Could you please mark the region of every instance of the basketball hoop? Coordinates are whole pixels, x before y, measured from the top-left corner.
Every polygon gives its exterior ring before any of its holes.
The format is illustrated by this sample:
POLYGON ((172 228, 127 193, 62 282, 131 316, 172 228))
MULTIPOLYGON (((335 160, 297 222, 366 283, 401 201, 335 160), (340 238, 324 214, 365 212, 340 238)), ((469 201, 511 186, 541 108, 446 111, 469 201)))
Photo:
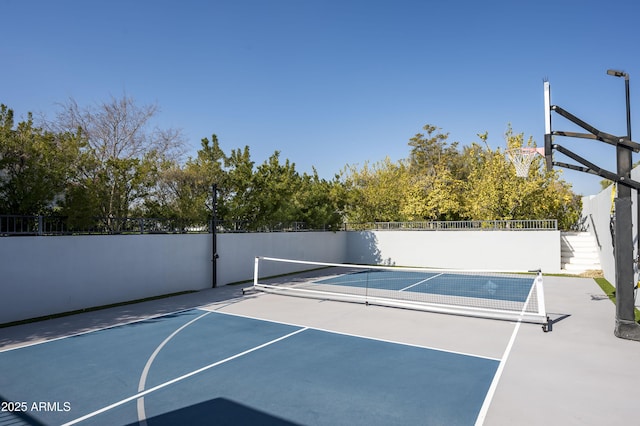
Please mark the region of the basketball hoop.
POLYGON ((506 150, 506 154, 509 160, 514 164, 516 171, 516 176, 521 177, 528 177, 530 166, 536 155, 544 155, 544 148, 526 147, 519 147, 506 150))

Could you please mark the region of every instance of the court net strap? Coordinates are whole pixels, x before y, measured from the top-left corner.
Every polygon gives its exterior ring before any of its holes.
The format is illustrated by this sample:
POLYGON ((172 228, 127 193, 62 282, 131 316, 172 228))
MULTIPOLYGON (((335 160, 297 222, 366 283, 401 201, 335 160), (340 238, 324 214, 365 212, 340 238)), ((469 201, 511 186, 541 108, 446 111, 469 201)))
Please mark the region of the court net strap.
POLYGON ((513 272, 477 270, 460 270, 343 264, 263 257, 255 257, 253 289, 268 292, 288 295, 371 304, 461 315, 546 324, 547 319, 544 298, 542 273, 513 272))

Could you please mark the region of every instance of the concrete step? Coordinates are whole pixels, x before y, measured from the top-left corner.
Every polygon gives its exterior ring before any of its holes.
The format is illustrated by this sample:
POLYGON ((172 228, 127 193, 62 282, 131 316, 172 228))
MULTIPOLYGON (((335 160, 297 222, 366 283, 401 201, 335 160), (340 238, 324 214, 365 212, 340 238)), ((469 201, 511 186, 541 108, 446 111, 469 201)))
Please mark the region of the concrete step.
POLYGON ((561 247, 568 247, 573 248, 588 249, 592 248, 594 249, 598 248, 596 241, 578 240, 580 241, 561 241, 561 247))
POLYGON ((589 232, 563 232, 561 235, 561 269, 574 273, 580 273, 591 270, 601 270, 599 258, 599 252, 596 239, 589 232))
POLYGON ((562 241, 561 243, 561 247, 574 248, 583 249, 587 249, 596 248, 597 246, 596 241, 591 241, 581 240, 579 241, 568 241, 570 242, 562 241))
POLYGON ((599 251, 595 245, 583 246, 574 247, 566 245, 561 245, 561 250, 564 251, 572 251, 589 253, 591 252, 595 252, 597 253, 599 251))
POLYGON ((595 239, 593 235, 592 235, 588 232, 562 232, 561 236, 563 239, 574 240, 578 240, 582 239, 587 240, 593 240, 595 239))
POLYGON ((591 233, 587 231, 562 231, 562 233, 561 233, 563 237, 567 237, 574 238, 572 237, 581 238, 593 237, 591 233))
POLYGON ((599 259, 584 259, 577 257, 572 257, 570 258, 565 258, 561 259, 561 263, 572 264, 594 265, 599 265, 600 263, 599 259))
POLYGON ((572 245, 570 244, 561 244, 561 249, 568 250, 589 251, 598 251, 598 248, 594 241, 594 243, 593 243, 588 244, 584 243, 572 245))
POLYGON ((566 264, 562 263, 561 265, 561 269, 569 272, 573 272, 578 273, 587 271, 592 270, 597 271, 602 270, 601 266, 598 264, 599 265, 585 264, 566 264))
POLYGON ((596 244, 597 242, 595 238, 589 235, 589 236, 572 237, 562 236, 561 238, 561 242, 565 244, 596 244))
POLYGON ((594 251, 584 252, 568 251, 562 250, 561 254, 561 258, 564 259, 578 258, 582 259, 589 260, 599 261, 599 254, 594 251))

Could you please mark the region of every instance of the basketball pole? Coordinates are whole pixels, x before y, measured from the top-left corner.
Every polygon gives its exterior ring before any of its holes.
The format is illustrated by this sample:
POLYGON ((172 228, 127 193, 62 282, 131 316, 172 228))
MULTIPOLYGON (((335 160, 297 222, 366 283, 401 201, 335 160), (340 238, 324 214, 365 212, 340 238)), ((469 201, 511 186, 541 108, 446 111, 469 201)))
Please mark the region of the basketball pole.
MULTIPOLYGON (((640 324, 635 322, 635 283, 634 279, 636 260, 633 253, 634 245, 632 231, 633 224, 631 194, 632 189, 636 190, 640 198, 640 183, 631 179, 632 159, 632 152, 640 152, 640 144, 631 140, 628 73, 608 69, 607 74, 617 77, 625 77, 626 100, 627 136, 621 137, 603 132, 592 126, 560 107, 550 103, 550 87, 548 81, 544 80, 545 98, 545 154, 548 170, 557 166, 597 175, 617 183, 617 192, 614 204, 616 213, 614 227, 614 257, 616 296, 615 337, 640 341, 640 324), (564 147, 552 141, 552 135, 559 136, 582 138, 601 141, 616 147, 616 173, 605 170, 588 161, 564 147), (582 133, 552 130, 550 117, 551 111, 555 112, 587 131, 589 133, 582 133), (552 151, 558 151, 581 164, 581 166, 553 161, 552 151)), ((639 198, 638 215, 638 224, 640 227, 640 200, 639 198)), ((640 255, 640 240, 638 246, 640 255)))
MULTIPOLYGON (((616 315, 615 336, 627 338, 632 329, 637 333, 637 326, 635 322, 634 303, 634 260, 633 251, 634 247, 631 229, 632 217, 631 188, 625 185, 618 185, 615 203, 615 242, 614 247, 616 275, 616 315)), ((617 172, 619 176, 629 179, 631 170, 631 151, 619 145, 616 149, 617 161, 617 172)))
MULTIPOLYGON (((632 212, 631 187, 619 184, 615 202, 616 217, 615 222, 615 235, 616 241, 614 246, 616 273, 616 317, 615 336, 623 338, 639 339, 638 325, 635 321, 635 299, 634 258, 633 251, 634 247, 632 230, 632 212)), ((618 175, 627 179, 631 179, 632 159, 632 151, 618 144, 616 148, 617 170, 618 175)), ((624 77, 625 81, 626 111, 627 139, 631 141, 630 99, 629 84, 629 73, 609 69, 606 74, 616 77, 624 77)))

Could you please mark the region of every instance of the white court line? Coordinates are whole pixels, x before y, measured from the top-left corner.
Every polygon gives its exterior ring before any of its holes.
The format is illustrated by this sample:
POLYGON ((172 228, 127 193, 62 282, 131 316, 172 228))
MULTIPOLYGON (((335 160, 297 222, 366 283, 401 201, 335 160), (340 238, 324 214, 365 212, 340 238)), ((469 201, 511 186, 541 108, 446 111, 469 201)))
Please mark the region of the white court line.
MULTIPOLYGON (((194 306, 173 311, 157 313, 127 321, 115 322, 112 324, 101 326, 96 326, 83 331, 67 334, 63 334, 57 337, 34 342, 30 342, 9 348, 0 349, 0 353, 6 352, 29 347, 65 339, 72 337, 76 337, 97 332, 139 323, 160 318, 179 314, 194 310, 204 310, 203 307, 206 307, 223 302, 222 300, 218 301, 209 302, 194 306)), ((233 297, 227 301, 237 300, 239 297, 233 297)), ((221 307, 222 308, 236 302, 230 302, 226 305, 221 307)), ((71 318, 81 314, 68 315, 71 318)), ((113 308, 105 308, 105 310, 111 309, 113 308)))
POLYGON ((475 426, 482 426, 487 414, 500 379, 513 346, 522 321, 518 321, 515 326, 509 342, 501 359, 482 406, 475 423, 475 426))
MULTIPOLYGON (((99 326, 82 331, 63 335, 54 338, 33 342, 27 343, 23 345, 13 347, 4 349, 0 349, 0 353, 7 352, 20 349, 38 345, 42 345, 48 343, 73 337, 77 337, 93 333, 139 323, 164 317, 167 317, 187 312, 193 310, 202 310, 199 305, 194 307, 177 310, 164 313, 159 313, 148 316, 127 321, 117 322, 109 325, 99 326)), ((200 306, 207 306, 212 303, 208 303, 200 306)), ((70 315, 72 318, 74 315, 70 315)))
POLYGON ((98 410, 63 424, 62 426, 68 426, 73 425, 90 418, 137 399, 156 391, 210 369, 248 354, 271 345, 307 330, 307 328, 302 328, 286 335, 275 339, 245 351, 203 367, 199 369, 178 377, 149 389, 143 391, 98 410))
POLYGON ((411 285, 401 289, 398 291, 404 291, 423 283, 440 276, 444 274, 442 273, 440 273, 438 274, 423 280, 411 285))
POLYGON ((231 316, 255 320, 272 323, 298 327, 303 327, 306 329, 357 338, 411 347, 430 350, 457 355, 461 355, 470 357, 490 360, 495 361, 500 361, 500 358, 446 349, 437 347, 418 344, 382 338, 373 337, 353 333, 337 331, 323 328, 298 324, 299 323, 286 322, 274 320, 242 314, 219 311, 211 311, 216 313, 231 316))
MULTIPOLYGON (((157 356, 164 346, 176 335, 181 331, 195 322, 211 313, 212 312, 206 312, 178 328, 171 334, 157 347, 148 360, 143 370, 139 381, 138 392, 144 391, 146 384, 146 380, 151 366, 157 356)), ((144 404, 144 397, 140 397, 137 402, 138 423, 142 426, 146 426, 146 416, 144 404)))

